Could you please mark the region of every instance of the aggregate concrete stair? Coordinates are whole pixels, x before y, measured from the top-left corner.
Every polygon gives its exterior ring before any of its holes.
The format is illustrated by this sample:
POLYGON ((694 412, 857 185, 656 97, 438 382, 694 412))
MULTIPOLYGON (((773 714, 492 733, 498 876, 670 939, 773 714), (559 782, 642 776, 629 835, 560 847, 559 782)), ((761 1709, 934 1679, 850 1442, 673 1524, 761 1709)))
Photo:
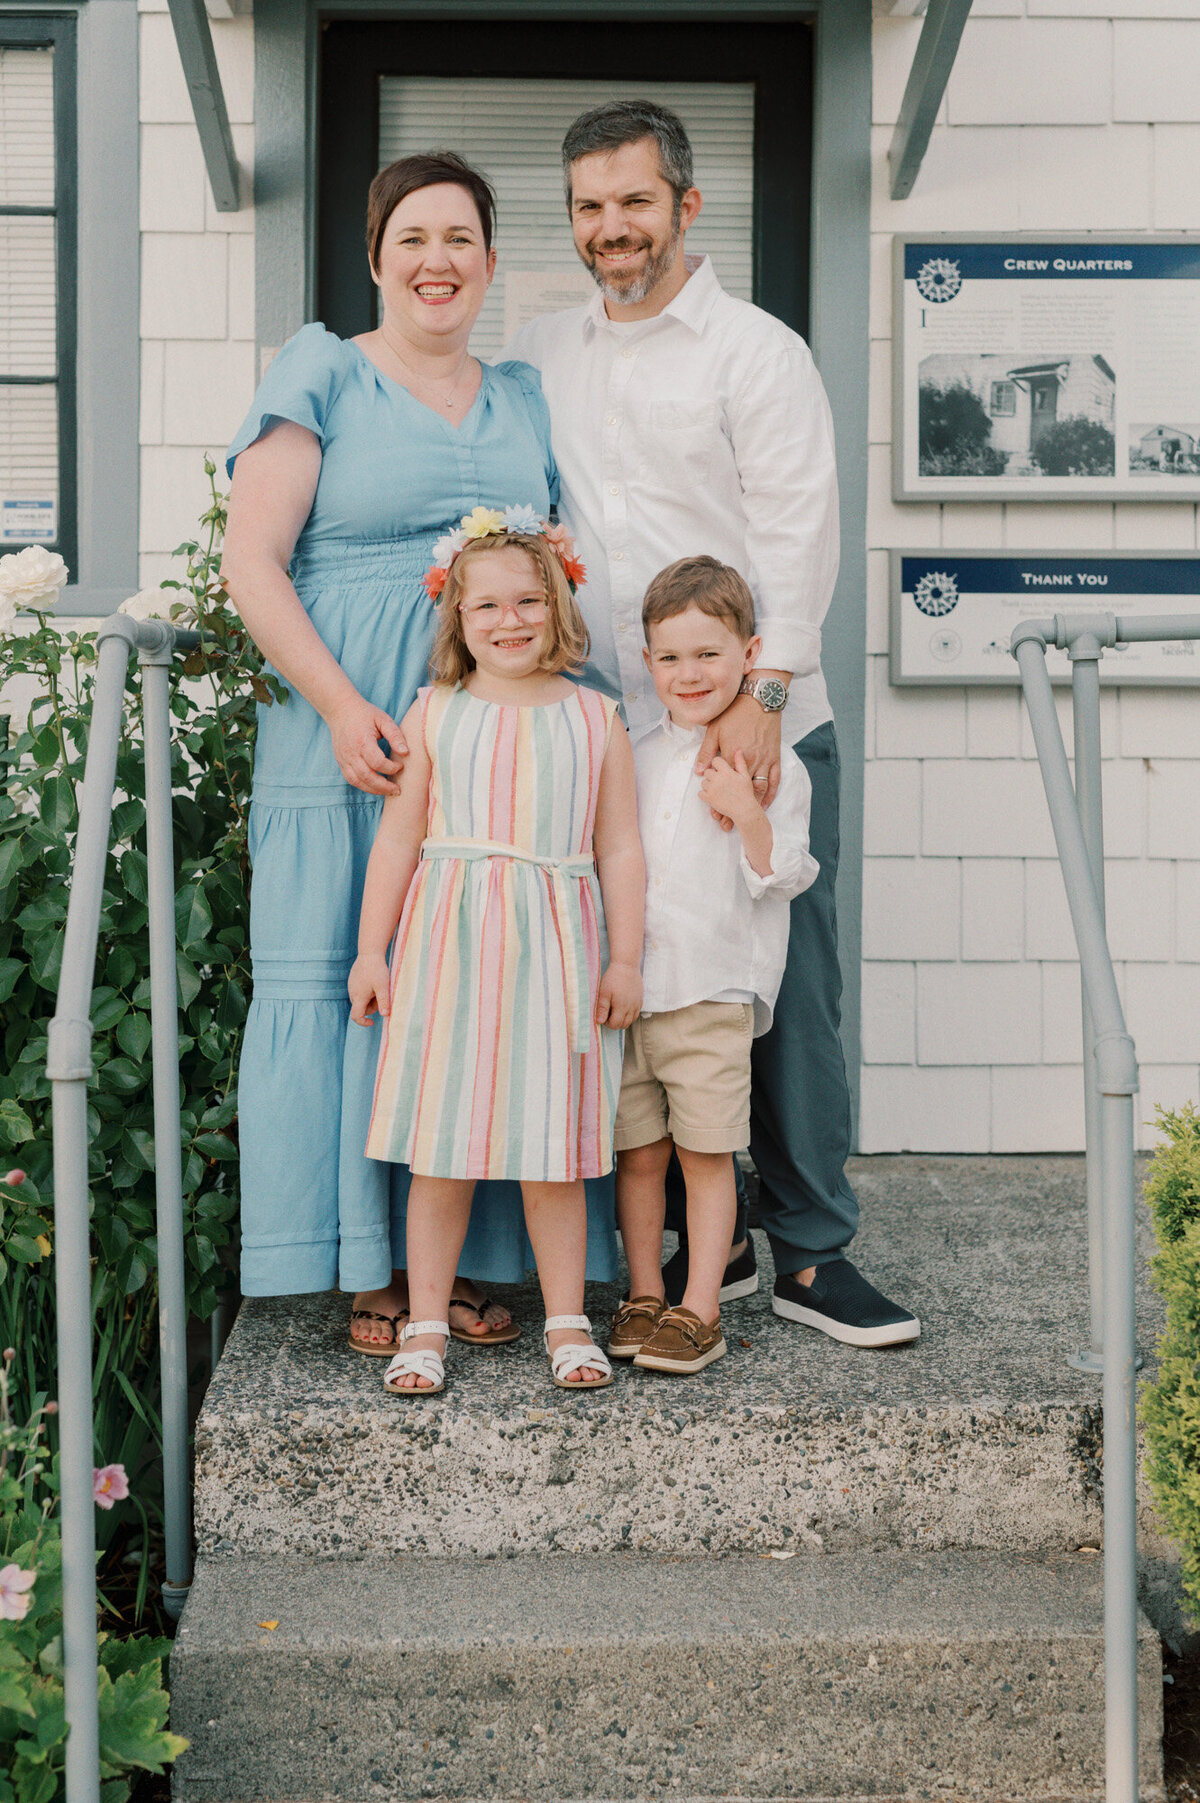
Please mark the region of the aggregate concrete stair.
MULTIPOLYGON (((505 1294, 526 1332, 518 1346, 488 1352, 453 1344, 444 1395, 412 1404, 381 1390, 382 1365, 345 1351, 345 1297, 245 1303, 197 1427, 198 1575, 172 1659, 173 1724, 194 1743, 175 1769, 176 1795, 190 1803, 318 1803, 319 1799, 460 1798, 844 1797, 888 1794, 1082 1798, 1102 1791, 1101 1454, 1098 1382, 1065 1364, 1086 1333, 1081 1160, 870 1159, 855 1166, 865 1219, 855 1256, 876 1282, 916 1308, 925 1326, 919 1345, 880 1354, 840 1346, 769 1313, 770 1272, 761 1235, 762 1292, 722 1311, 731 1356, 692 1381, 621 1369, 613 1389, 583 1398, 549 1387, 533 1289, 505 1294)), ((1159 1650, 1148 1627, 1141 1643, 1143 1798, 1161 1790, 1159 1650)), ((1163 1591, 1165 1566, 1147 1516, 1147 1594, 1163 1591)), ((603 1323, 617 1292, 595 1288, 587 1306, 603 1323)), ((1148 1351, 1156 1324, 1150 1309, 1140 1331, 1148 1351)))
MULTIPOLYGON (((172 1657, 172 1681, 187 1703, 176 1724, 193 1741, 176 1794, 191 1803, 245 1800, 459 1797, 636 1799, 698 1794, 771 1798, 915 1793, 1070 1798, 1096 1790, 1103 1731, 1101 1572, 1095 1557, 896 1553, 779 1562, 744 1554, 717 1559, 611 1555, 497 1559, 209 1560, 192 1603, 205 1612, 202 1630, 186 1619, 172 1657)), ((1144 1797, 1155 1793, 1161 1683, 1157 1641, 1147 1626, 1141 1640, 1144 1797)))

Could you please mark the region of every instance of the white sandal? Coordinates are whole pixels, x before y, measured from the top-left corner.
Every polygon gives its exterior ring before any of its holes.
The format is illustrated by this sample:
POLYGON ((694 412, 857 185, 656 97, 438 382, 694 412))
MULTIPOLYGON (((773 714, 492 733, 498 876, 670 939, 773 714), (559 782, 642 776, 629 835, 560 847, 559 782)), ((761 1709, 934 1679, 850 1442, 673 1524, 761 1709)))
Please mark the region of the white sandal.
POLYGON ((575 1315, 558 1315, 546 1319, 543 1334, 543 1345, 550 1359, 552 1380, 556 1387, 571 1391, 595 1390, 610 1385, 613 1381, 612 1369, 606 1354, 594 1345, 563 1344, 551 1352, 548 1345, 548 1332, 562 1329, 575 1329, 591 1334, 590 1320, 585 1314, 575 1315), (577 1382, 566 1381, 569 1374, 582 1369, 600 1370, 605 1374, 597 1379, 583 1379, 577 1382))
MULTIPOLYGON (((396 1352, 384 1373, 383 1384, 391 1393, 407 1398, 432 1396, 444 1389, 444 1364, 442 1355, 430 1349, 416 1349, 408 1352, 396 1352), (392 1380, 411 1375, 430 1380, 428 1387, 417 1385, 410 1387, 398 1385, 392 1380)), ((409 1319, 399 1335, 399 1345, 418 1334, 441 1334, 448 1343, 450 1336, 449 1324, 444 1321, 414 1321, 409 1319)))

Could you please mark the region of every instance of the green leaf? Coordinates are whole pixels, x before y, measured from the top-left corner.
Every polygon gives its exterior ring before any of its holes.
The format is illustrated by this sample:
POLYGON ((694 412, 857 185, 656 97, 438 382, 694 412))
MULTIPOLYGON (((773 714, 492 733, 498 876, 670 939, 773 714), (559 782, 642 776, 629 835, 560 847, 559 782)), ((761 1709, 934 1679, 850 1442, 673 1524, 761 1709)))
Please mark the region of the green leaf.
POLYGON ((105 974, 109 983, 118 988, 125 988, 134 977, 137 967, 133 954, 127 946, 118 946, 109 956, 105 970, 105 974))
POLYGON ((213 922, 211 909, 202 888, 194 884, 180 889, 176 896, 175 911, 177 934, 181 946, 188 946, 206 941, 211 931, 213 922))
POLYGON ((45 1255, 36 1240, 25 1235, 13 1233, 9 1235, 5 1243, 5 1251, 12 1260, 24 1265, 34 1265, 40 1263, 45 1255))
POLYGON ((0 1708, 10 1710, 24 1717, 33 1718, 34 1711, 28 1695, 27 1688, 17 1677, 5 1672, 0 1672, 0 1708))
POLYGON ((128 1003, 117 991, 109 987, 104 987, 93 991, 91 1014, 92 1025, 99 1032, 108 1031, 124 1017, 128 1010, 128 1003))
POLYGON ((5 1144, 15 1146, 34 1138, 34 1127, 28 1115, 11 1097, 0 1101, 0 1135, 6 1136, 5 1144))
POLYGON ((197 1149, 209 1157, 221 1160, 229 1160, 238 1158, 238 1148, 228 1136, 220 1132, 204 1132, 197 1135, 194 1143, 197 1149))
POLYGON ((41 802, 41 818, 44 825, 57 836, 61 834, 72 825, 75 815, 74 794, 70 780, 62 773, 48 776, 42 787, 41 802))
POLYGON ((201 985, 201 978, 195 967, 182 951, 178 951, 176 959, 179 991, 179 1003, 182 1008, 187 1009, 199 993, 201 985))
POLYGON ((12 995, 17 983, 26 968, 23 960, 8 958, 0 959, 0 1003, 8 1000, 12 995))
POLYGON ((142 1127, 130 1127, 123 1135, 123 1150, 130 1164, 152 1170, 154 1166, 154 1143, 152 1134, 142 1127))
POLYGON ((33 861, 34 849, 26 840, 15 833, 0 841, 0 891, 4 888, 11 879, 27 863, 33 861))
POLYGON ((137 1246, 130 1246, 117 1262, 116 1274, 117 1280, 126 1295, 132 1294, 141 1289, 147 1280, 148 1270, 137 1246))
POLYGON ((17 924, 26 931, 42 926, 63 921, 66 916, 66 907, 63 902, 52 896, 43 894, 26 906, 17 917, 17 924))
POLYGON ((37 986, 56 992, 61 968, 64 935, 61 931, 45 930, 31 948, 30 969, 37 986))
POLYGON ((120 872, 123 885, 128 895, 138 902, 145 903, 148 898, 147 860, 144 854, 137 850, 129 850, 121 857, 120 872))
POLYGON ((118 1026, 116 1037, 119 1045, 131 1058, 140 1063, 150 1045, 152 1036, 151 1022, 146 1014, 139 1012, 127 1013, 118 1026))
POLYGON ((126 1058, 115 1058, 109 1060, 99 1068, 98 1079, 101 1088, 120 1095, 132 1095, 146 1086, 146 1075, 126 1058))

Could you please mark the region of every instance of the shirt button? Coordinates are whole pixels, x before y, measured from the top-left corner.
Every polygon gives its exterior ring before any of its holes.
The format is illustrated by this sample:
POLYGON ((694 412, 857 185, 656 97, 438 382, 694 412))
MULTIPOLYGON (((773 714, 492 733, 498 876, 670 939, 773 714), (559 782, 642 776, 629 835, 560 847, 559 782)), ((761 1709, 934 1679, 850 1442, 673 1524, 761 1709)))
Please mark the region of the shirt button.
POLYGON ((632 349, 627 347, 622 349, 621 353, 622 359, 628 359, 632 357, 633 353, 632 349))
POLYGON ((672 818, 672 814, 670 810, 665 810, 663 817, 666 821, 672 818))
POLYGON ((625 699, 628 704, 633 704, 637 699, 636 693, 631 692, 626 694, 625 699))
POLYGON ((654 887, 658 888, 662 886, 662 879, 656 877, 654 880, 654 887))
POLYGON ((617 631, 623 633, 629 630, 627 622, 617 622, 617 631))
POLYGON ((614 425, 618 423, 619 416, 615 414, 608 415, 607 424, 614 425))
POLYGON ((625 553, 621 550, 617 550, 612 553, 613 561, 624 561, 625 553))
POLYGON ((616 496, 621 493, 621 489, 619 485, 615 484, 611 484, 609 488, 610 494, 616 496))

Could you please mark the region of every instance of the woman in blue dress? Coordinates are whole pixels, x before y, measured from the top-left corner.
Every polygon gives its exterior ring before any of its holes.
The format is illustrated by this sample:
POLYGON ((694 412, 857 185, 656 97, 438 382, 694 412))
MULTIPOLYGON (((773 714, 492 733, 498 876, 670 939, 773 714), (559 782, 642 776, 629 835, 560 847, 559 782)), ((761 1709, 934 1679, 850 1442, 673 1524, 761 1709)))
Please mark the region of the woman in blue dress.
MULTIPOLYGON (((487 182, 458 157, 436 152, 391 164, 371 184, 367 226, 369 264, 382 301, 380 327, 344 341, 315 323, 297 332, 270 365, 228 456, 232 487, 222 571, 230 594, 257 644, 288 690, 286 704, 260 707, 251 819, 251 937, 254 983, 239 1080, 243 1293, 274 1296, 340 1288, 355 1292, 351 1339, 361 1351, 390 1354, 408 1307, 403 1270, 407 1171, 364 1156, 378 1052, 378 1030, 348 1025, 347 973, 354 958, 363 878, 383 796, 397 792, 407 750, 398 724, 426 677, 435 616, 422 582, 436 539, 475 506, 529 505, 544 516, 558 496, 547 412, 536 373, 523 363, 483 366, 468 352, 468 339, 494 271, 494 198, 487 182)), ((518 1281, 530 1262, 516 1186, 480 1184, 461 1268, 484 1282, 518 1281)), ((516 1335, 507 1312, 460 1279, 451 1325, 456 1337, 488 1343, 516 1335)), ((589 1205, 589 1277, 611 1279, 616 1268, 610 1199, 598 1188, 589 1205)))

